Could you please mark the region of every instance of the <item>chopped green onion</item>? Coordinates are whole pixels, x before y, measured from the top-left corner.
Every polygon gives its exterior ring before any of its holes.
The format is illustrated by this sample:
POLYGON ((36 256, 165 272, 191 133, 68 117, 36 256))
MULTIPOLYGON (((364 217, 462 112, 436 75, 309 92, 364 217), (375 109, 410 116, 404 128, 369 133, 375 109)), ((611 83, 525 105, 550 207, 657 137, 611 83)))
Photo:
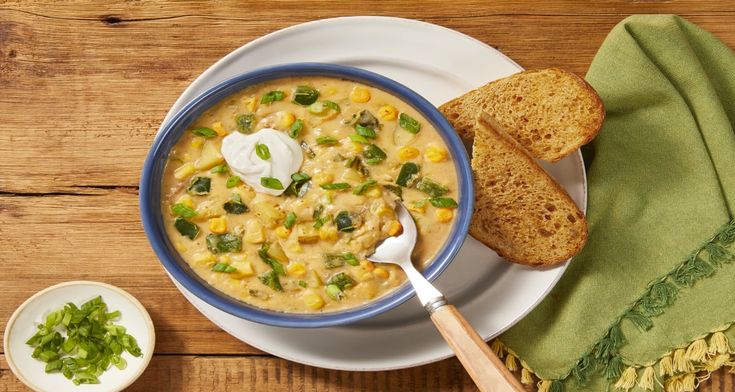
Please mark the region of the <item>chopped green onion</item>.
POLYGON ((322 102, 324 103, 323 104, 330 109, 336 111, 334 112, 340 113, 341 111, 341 109, 339 105, 332 101, 326 100, 322 102))
POLYGON ((263 104, 269 104, 273 102, 282 100, 285 96, 284 92, 279 90, 274 90, 276 91, 270 91, 265 94, 261 99, 260 103, 263 104))
POLYGON ((293 101, 301 105, 310 105, 318 99, 319 95, 319 91, 309 86, 302 85, 297 87, 294 93, 293 101))
POLYGON ((193 195, 204 195, 209 193, 211 188, 211 179, 208 177, 194 177, 191 181, 189 187, 187 188, 187 192, 193 195))
POLYGON ((370 188, 376 185, 377 185, 377 181, 373 179, 369 179, 369 180, 355 187, 353 191, 353 194, 357 195, 361 195, 362 194, 370 188))
POLYGON ((348 183, 327 183, 323 184, 319 184, 321 188, 327 190, 342 190, 347 189, 351 187, 348 183))
POLYGON ((241 182, 241 178, 238 176, 236 176, 232 175, 234 176, 229 176, 227 180, 226 181, 226 187, 228 188, 232 188, 240 184, 241 182))
POLYGON ((350 134, 349 137, 353 142, 355 142, 363 144, 369 144, 370 142, 367 138, 362 136, 358 134, 350 134))
POLYGON ((236 252, 240 252, 242 249, 242 238, 230 233, 218 234, 211 233, 207 235, 206 240, 207 247, 211 253, 215 253, 236 252))
POLYGON ((296 139, 299 135, 303 128, 303 122, 301 119, 297 119, 291 126, 288 132, 288 135, 292 138, 296 139))
POLYGON ((303 172, 296 172, 291 175, 291 179, 295 182, 303 183, 311 179, 311 177, 307 174, 303 172))
POLYGON ((206 138, 211 138, 217 136, 217 132, 210 128, 204 127, 200 128, 196 128, 191 131, 194 135, 200 136, 206 138))
POLYGON ((258 254, 262 261, 269 265, 276 274, 283 276, 285 275, 285 271, 283 265, 279 261, 272 257, 271 257, 269 253, 270 245, 264 243, 258 251, 258 254))
POLYGON ((285 228, 290 230, 294 225, 296 223, 297 217, 295 213, 293 212, 289 212, 286 217, 283 225, 285 228))
POLYGON ((386 159, 387 155, 381 148, 374 144, 368 144, 365 148, 362 154, 366 159, 366 163, 370 165, 376 164, 386 159))
POLYGON ((261 177, 260 181, 262 186, 267 188, 276 190, 280 190, 284 189, 284 188, 280 180, 276 178, 270 177, 261 177))
POLYGON ((375 131, 371 128, 366 127, 359 125, 361 124, 355 124, 355 129, 358 135, 362 136, 365 138, 373 139, 377 137, 377 135, 375 131))
POLYGON ((401 186, 408 187, 413 186, 416 181, 418 177, 420 170, 420 166, 417 164, 412 162, 408 162, 403 164, 395 183, 401 186))
POLYGON ((352 266, 358 266, 359 262, 353 253, 345 253, 341 254, 326 254, 324 262, 326 269, 332 269, 344 266, 345 262, 346 263, 352 266))
POLYGON ((238 129, 241 133, 250 133, 252 130, 252 126, 254 122, 255 118, 254 114, 241 114, 236 117, 236 122, 238 129))
POLYGON ((342 290, 336 285, 332 284, 325 286, 325 291, 328 296, 334 300, 338 301, 344 298, 344 294, 342 290))
POLYGON ((174 226, 181 235, 193 240, 198 234, 200 230, 199 226, 183 218, 179 217, 174 221, 174 226))
POLYGON ((214 167, 210 170, 210 173, 214 174, 218 173, 222 173, 223 174, 228 172, 229 170, 228 166, 225 164, 221 164, 214 167))
POLYGON ((236 272, 237 268, 233 267, 227 263, 217 263, 212 267, 212 271, 216 272, 229 273, 236 272))
POLYGON ((271 158, 271 155, 268 146, 264 144, 258 143, 256 145, 256 154, 263 160, 267 160, 271 158))
POLYGON ((404 113, 399 114, 399 126, 409 132, 415 134, 419 132, 421 128, 421 124, 415 119, 404 113))
POLYGON ((284 291, 279 278, 275 271, 271 270, 260 275, 258 279, 265 285, 276 291, 284 291))
POLYGON ((315 223, 313 224, 313 228, 318 229, 320 229, 324 224, 330 220, 331 220, 331 215, 326 215, 316 219, 315 223))
POLYGON ((429 201, 434 207, 441 208, 457 208, 458 206, 457 202, 453 199, 452 198, 440 197, 435 197, 437 198, 433 198, 429 199, 429 201))
POLYGON ((361 158, 359 156, 355 156, 351 158, 350 158, 345 165, 345 167, 351 168, 355 170, 364 176, 369 176, 370 174, 369 170, 367 168, 362 162, 361 158))
POLYGON ((298 283, 298 285, 304 288, 307 288, 308 287, 308 283, 307 282, 303 280, 299 280, 298 283))
POLYGON ((319 145, 333 145, 338 143, 338 140, 333 137, 327 136, 319 136, 321 137, 317 137, 316 142, 319 145))
POLYGON ((356 284, 355 280, 351 278, 346 272, 341 272, 331 277, 327 282, 327 285, 335 285, 342 290, 348 289, 352 287, 356 284))
POLYGON ((195 217, 198 214, 197 211, 181 203, 177 203, 171 206, 171 210, 174 215, 179 216, 183 218, 188 219, 195 217))
POLYGON ((426 177, 423 177, 416 185, 416 189, 429 195, 433 198, 438 198, 444 195, 449 192, 449 189, 442 185, 437 183, 426 177))

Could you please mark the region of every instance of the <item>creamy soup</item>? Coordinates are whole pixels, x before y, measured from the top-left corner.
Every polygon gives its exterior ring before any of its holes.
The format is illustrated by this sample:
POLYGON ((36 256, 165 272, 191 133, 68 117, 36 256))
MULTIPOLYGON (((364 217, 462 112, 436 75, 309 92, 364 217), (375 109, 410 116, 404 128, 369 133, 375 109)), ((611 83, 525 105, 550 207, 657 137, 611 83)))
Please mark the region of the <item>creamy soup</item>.
POLYGON ((405 281, 405 274, 395 265, 370 263, 366 258, 384 238, 403 232, 394 212, 395 202, 401 198, 416 220, 419 234, 413 261, 421 268, 433 257, 446 241, 454 221, 458 184, 453 159, 439 134, 430 123, 408 104, 382 90, 351 81, 324 77, 279 79, 247 88, 211 107, 194 122, 171 151, 164 174, 162 207, 168 236, 184 260, 210 285, 235 298, 264 309, 296 313, 330 312, 360 306, 395 289, 405 281))

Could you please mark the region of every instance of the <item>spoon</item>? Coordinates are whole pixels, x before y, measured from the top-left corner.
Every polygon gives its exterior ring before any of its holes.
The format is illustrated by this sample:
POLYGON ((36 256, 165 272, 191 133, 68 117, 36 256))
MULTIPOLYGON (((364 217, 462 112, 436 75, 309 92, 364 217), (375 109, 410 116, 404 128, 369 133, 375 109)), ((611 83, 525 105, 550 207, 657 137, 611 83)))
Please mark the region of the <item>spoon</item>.
POLYGON ((374 262, 396 264, 402 268, 413 286, 422 305, 429 313, 432 321, 480 390, 486 392, 524 391, 522 386, 474 329, 452 304, 448 304, 446 299, 413 265, 411 257, 417 238, 417 229, 412 217, 404 205, 398 201, 396 209, 398 219, 403 227, 403 234, 385 239, 367 259, 374 262))

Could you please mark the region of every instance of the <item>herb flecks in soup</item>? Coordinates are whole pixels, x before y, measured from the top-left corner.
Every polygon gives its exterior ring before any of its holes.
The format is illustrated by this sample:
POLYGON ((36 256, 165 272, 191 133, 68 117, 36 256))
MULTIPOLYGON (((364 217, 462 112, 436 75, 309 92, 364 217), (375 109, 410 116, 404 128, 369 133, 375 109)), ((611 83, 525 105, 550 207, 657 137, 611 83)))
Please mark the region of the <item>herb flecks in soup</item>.
POLYGON ((402 232, 394 211, 396 201, 402 199, 417 221, 419 232, 414 258, 421 266, 431 260, 449 237, 457 205, 457 181, 455 165, 441 137, 427 120, 408 104, 386 92, 351 81, 322 77, 280 79, 250 87, 223 100, 200 116, 172 149, 164 176, 163 217, 169 238, 190 267, 212 286, 233 297, 262 308, 293 313, 328 312, 360 306, 395 289, 406 280, 403 272, 394 265, 376 265, 366 260, 381 240, 402 232))

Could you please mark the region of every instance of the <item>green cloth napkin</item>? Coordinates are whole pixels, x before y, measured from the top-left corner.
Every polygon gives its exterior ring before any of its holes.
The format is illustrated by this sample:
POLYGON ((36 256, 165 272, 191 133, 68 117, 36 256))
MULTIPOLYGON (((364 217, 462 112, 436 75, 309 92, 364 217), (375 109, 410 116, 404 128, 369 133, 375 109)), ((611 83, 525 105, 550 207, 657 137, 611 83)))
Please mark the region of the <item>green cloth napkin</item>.
POLYGON ((735 341, 735 296, 735 220, 735 54, 714 36, 680 17, 669 15, 639 15, 626 18, 612 30, 594 59, 586 79, 598 91, 605 105, 607 116, 602 130, 585 152, 588 165, 589 207, 589 241, 584 249, 573 261, 551 294, 528 316, 499 338, 508 364, 515 368, 515 357, 522 359, 524 380, 528 382, 531 370, 540 380, 541 391, 661 390, 690 392, 698 382, 695 373, 735 364, 727 340, 735 341))

